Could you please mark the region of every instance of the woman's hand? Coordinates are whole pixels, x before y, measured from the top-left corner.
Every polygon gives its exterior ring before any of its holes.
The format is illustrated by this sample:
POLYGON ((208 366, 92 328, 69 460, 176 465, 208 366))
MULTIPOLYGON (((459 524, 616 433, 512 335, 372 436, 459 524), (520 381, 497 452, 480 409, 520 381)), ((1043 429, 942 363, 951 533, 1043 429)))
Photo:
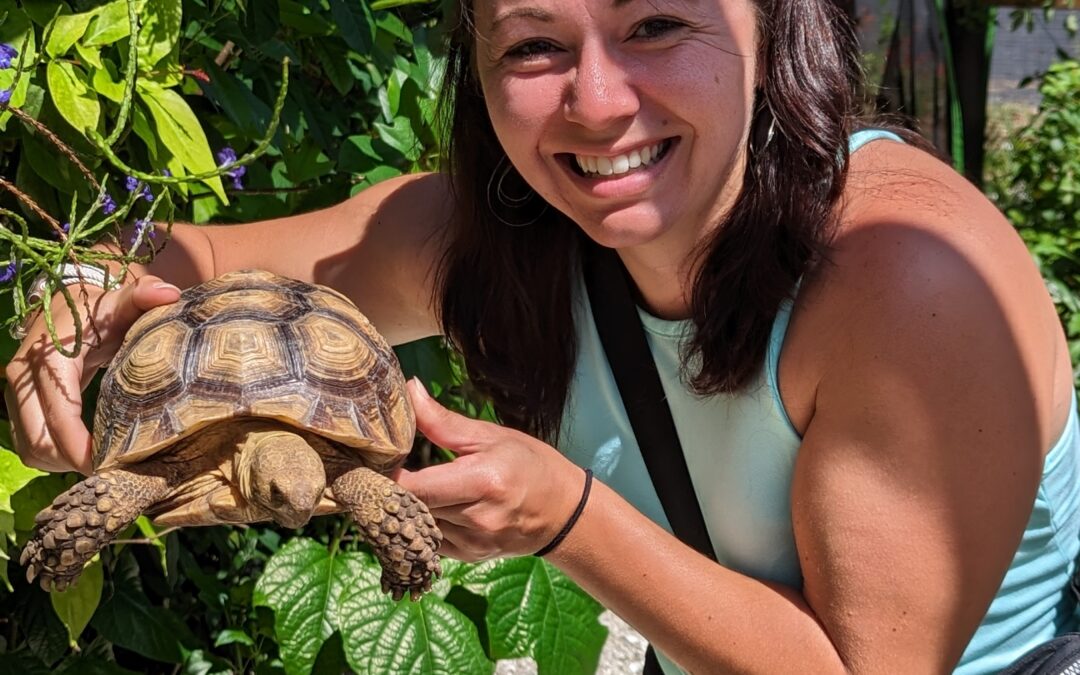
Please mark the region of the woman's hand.
POLYGON ((520 432, 491 423, 471 419, 447 410, 430 397, 420 382, 414 378, 407 384, 416 414, 418 428, 431 441, 458 454, 454 461, 411 472, 402 470, 395 478, 429 507, 445 537, 440 553, 460 560, 472 562, 493 558, 534 554, 554 538, 577 506, 584 484, 584 472, 547 444, 520 432))
MULTIPOLYGON (((120 289, 107 293, 95 287, 70 286, 84 324, 82 349, 77 357, 69 358, 57 352, 41 315, 36 318, 15 355, 5 368, 5 400, 12 426, 12 436, 17 451, 25 465, 48 471, 77 470, 87 475, 91 470, 91 435, 82 421, 82 392, 99 368, 107 363, 118 349, 126 332, 138 317, 150 308, 177 301, 180 293, 178 288, 153 276, 145 276, 120 289)), ((54 326, 61 343, 69 347, 74 344, 74 319, 61 294, 56 294, 51 305, 54 326)))

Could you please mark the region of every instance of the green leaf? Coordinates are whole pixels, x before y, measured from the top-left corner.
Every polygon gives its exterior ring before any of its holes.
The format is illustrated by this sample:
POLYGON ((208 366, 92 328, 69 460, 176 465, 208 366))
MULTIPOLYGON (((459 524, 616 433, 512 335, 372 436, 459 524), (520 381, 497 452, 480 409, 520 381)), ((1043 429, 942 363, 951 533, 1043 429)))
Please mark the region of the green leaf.
POLYGON ((44 47, 46 54, 54 58, 65 54, 84 34, 95 12, 85 12, 83 13, 58 16, 55 20, 52 33, 44 47))
POLYGON ((193 647, 198 643, 181 619, 167 609, 150 605, 139 589, 131 583, 116 586, 113 596, 97 610, 90 623, 104 637, 119 646, 137 653, 147 658, 167 663, 181 663, 183 659, 183 647, 193 647))
POLYGON ((68 473, 52 473, 44 475, 40 474, 15 493, 11 499, 11 506, 15 513, 14 529, 21 535, 29 534, 35 527, 34 518, 38 512, 50 504, 59 495, 77 482, 82 477, 73 471, 68 473))
POLYGON ((366 2, 362 0, 330 0, 330 10, 338 29, 346 43, 353 50, 362 55, 370 55, 373 49, 376 29, 374 18, 366 2))
POLYGON ((409 160, 415 162, 419 157, 422 151, 422 147, 408 119, 403 117, 395 117, 393 126, 377 122, 373 125, 380 135, 380 139, 388 145, 402 153, 409 160))
POLYGON ((343 45, 329 41, 313 41, 311 45, 312 50, 327 77, 336 90, 343 96, 347 95, 356 84, 356 80, 348 66, 347 51, 343 45))
POLYGON ((250 86, 231 73, 222 69, 211 61, 205 67, 210 82, 200 82, 200 86, 208 98, 220 107, 244 135, 250 138, 257 138, 263 136, 271 118, 271 108, 253 93, 250 86))
POLYGON ((75 46, 76 51, 86 64, 93 67, 94 74, 100 69, 104 68, 104 64, 101 58, 100 49, 96 47, 89 47, 77 42, 75 46))
POLYGON ((494 658, 508 658, 531 656, 537 663, 540 674, 590 674, 595 672, 607 631, 597 620, 604 609, 561 572, 541 559, 533 557, 494 560, 466 571, 462 576, 463 585, 469 590, 487 598, 488 608, 486 618, 494 658))
POLYGON ((219 647, 235 643, 251 647, 255 646, 254 640, 241 629, 227 629, 222 631, 214 641, 214 646, 219 647))
POLYGON ((353 585, 379 584, 377 571, 372 582, 372 559, 359 553, 330 553, 325 547, 310 539, 297 538, 290 541, 268 560, 265 570, 256 583, 252 604, 270 607, 274 612, 276 634, 287 674, 310 672, 322 645, 338 627, 340 597, 345 589, 353 585))
MULTIPOLYGON (((88 47, 98 47, 114 43, 130 35, 130 26, 126 0, 116 0, 97 9, 81 43, 88 47)), ((145 3, 140 0, 136 5, 136 12, 139 12, 145 3)))
POLYGON ((63 592, 51 592, 50 597, 54 610, 67 629, 70 646, 76 647, 78 639, 94 614, 100 602, 103 585, 103 575, 100 557, 96 556, 83 570, 76 584, 63 592))
POLYGON ((95 69, 91 77, 91 83, 94 89, 100 94, 106 98, 116 103, 122 102, 125 88, 125 84, 119 78, 115 73, 112 65, 106 62, 102 68, 95 69))
POLYGON ((323 36, 333 34, 334 26, 302 4, 293 0, 279 0, 281 24, 299 31, 302 36, 323 36))
POLYGON ((158 63, 167 56, 176 56, 180 33, 182 14, 182 0, 146 0, 145 8, 140 15, 141 19, 137 50, 139 71, 147 72, 157 69, 158 63))
POLYGON ((49 61, 46 70, 49 93, 57 109, 68 123, 77 130, 84 134, 88 131, 97 127, 101 112, 101 107, 96 94, 90 86, 84 72, 70 63, 62 61, 49 61))
MULTIPOLYGON (((0 448, 0 512, 4 511, 12 513, 11 497, 35 478, 47 475, 44 472, 25 466, 16 454, 8 449, 0 448)), ((4 426, 9 424, 5 419, 4 426)))
MULTIPOLYGON (((197 118, 185 100, 175 91, 161 88, 151 83, 142 83, 137 89, 140 98, 149 111, 152 123, 162 143, 180 162, 191 173, 201 173, 215 170, 216 165, 205 134, 197 118)), ((220 177, 214 177, 203 181, 223 203, 228 204, 220 177)))
POLYGON ((287 177, 294 184, 301 184, 315 179, 325 175, 332 169, 333 164, 316 144, 306 139, 298 147, 290 152, 285 153, 284 158, 287 169, 287 177))
POLYGON ((341 629, 346 657, 353 670, 364 673, 401 672, 432 674, 492 673, 494 666, 485 654, 475 625, 457 609, 430 592, 417 602, 389 603, 377 585, 379 570, 368 567, 366 582, 353 586, 341 600, 341 629))

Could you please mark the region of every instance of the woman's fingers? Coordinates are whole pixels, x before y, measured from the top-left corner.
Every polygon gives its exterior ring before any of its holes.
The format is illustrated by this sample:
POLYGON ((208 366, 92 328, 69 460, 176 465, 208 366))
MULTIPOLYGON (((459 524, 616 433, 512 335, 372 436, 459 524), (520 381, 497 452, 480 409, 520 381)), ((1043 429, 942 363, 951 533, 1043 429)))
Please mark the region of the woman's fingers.
POLYGON ((26 465, 51 471, 74 469, 88 474, 91 470, 91 435, 82 420, 82 390, 89 383, 98 367, 111 359, 131 324, 149 308, 177 301, 180 289, 148 275, 114 292, 104 293, 97 288, 74 286, 70 289, 82 316, 73 317, 62 297, 55 297, 51 306, 57 338, 68 348, 73 347, 75 321, 80 319, 85 327, 83 349, 77 357, 70 359, 57 351, 42 318, 38 317, 16 355, 6 369, 5 401, 13 427, 17 450, 26 465))
POLYGON ((475 486, 477 482, 477 475, 467 463, 460 459, 452 462, 434 465, 417 471, 401 470, 394 478, 402 487, 411 492, 432 511, 456 505, 472 503, 476 498, 477 492, 475 486))
POLYGON ((499 550, 486 543, 469 529, 444 520, 437 520, 437 524, 444 537, 439 550, 439 554, 466 562, 477 562, 497 557, 501 554, 499 550))
POLYGON ((16 373, 9 366, 4 395, 11 425, 11 433, 14 447, 25 465, 48 471, 69 471, 86 464, 84 458, 67 456, 57 444, 47 422, 47 418, 34 376, 34 370, 22 369, 16 373))
POLYGON ((91 304, 93 315, 88 324, 88 333, 92 330, 94 348, 88 350, 86 358, 90 375, 112 358, 132 324, 149 309, 178 301, 181 289, 156 277, 147 275, 113 292, 102 295, 96 302, 91 304))
POLYGON ((413 378, 406 383, 416 416, 417 429, 438 446, 452 450, 460 454, 467 454, 478 451, 487 446, 492 434, 498 434, 500 427, 489 423, 471 419, 447 409, 430 396, 422 383, 417 378, 413 378))

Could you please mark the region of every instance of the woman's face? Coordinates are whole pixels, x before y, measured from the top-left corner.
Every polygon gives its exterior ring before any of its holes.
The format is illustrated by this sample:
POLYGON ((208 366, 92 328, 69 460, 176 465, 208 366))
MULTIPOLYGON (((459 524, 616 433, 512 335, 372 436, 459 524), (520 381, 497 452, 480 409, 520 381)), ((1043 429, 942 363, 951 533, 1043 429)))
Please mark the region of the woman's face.
POLYGON ((755 82, 756 16, 752 0, 475 0, 477 68, 494 129, 511 162, 527 182, 549 202, 573 219, 594 239, 604 245, 621 248, 661 241, 696 243, 705 228, 718 221, 737 195, 742 181, 755 82))

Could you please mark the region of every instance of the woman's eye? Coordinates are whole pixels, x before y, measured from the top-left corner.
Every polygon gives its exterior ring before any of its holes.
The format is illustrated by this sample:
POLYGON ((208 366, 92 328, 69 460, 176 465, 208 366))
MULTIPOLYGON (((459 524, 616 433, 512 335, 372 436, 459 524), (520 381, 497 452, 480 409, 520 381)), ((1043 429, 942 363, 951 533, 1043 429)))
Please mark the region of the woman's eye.
POLYGON ((673 31, 683 27, 684 24, 675 20, 663 17, 656 17, 645 20, 638 25, 631 37, 648 40, 662 38, 673 31))
POLYGON ((533 59, 544 56, 556 51, 556 47, 551 43, 545 40, 534 40, 519 44, 506 51, 505 56, 512 59, 525 60, 533 59))

